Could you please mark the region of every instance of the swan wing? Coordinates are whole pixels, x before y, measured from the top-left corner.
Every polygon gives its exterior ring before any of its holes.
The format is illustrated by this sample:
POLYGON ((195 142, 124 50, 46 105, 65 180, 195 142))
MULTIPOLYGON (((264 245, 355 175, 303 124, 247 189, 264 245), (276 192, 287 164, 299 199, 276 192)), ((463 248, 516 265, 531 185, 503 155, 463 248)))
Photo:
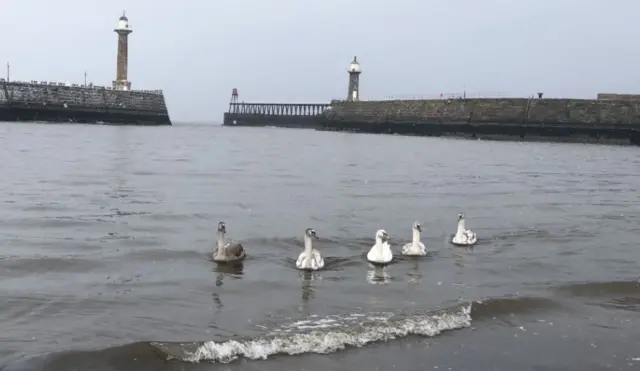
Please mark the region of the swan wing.
POLYGON ((470 230, 465 230, 465 238, 467 243, 469 244, 473 244, 477 241, 477 237, 475 233, 470 230))
POLYGON ((302 252, 299 256, 296 262, 296 267, 301 269, 302 268, 303 268, 305 260, 306 257, 304 252, 302 252))
POLYGON ((386 241, 383 245, 383 258, 385 263, 390 262, 393 258, 393 252, 392 252, 390 244, 387 242, 386 241))
POLYGON ((409 243, 405 244, 402 249, 402 254, 405 255, 422 255, 422 256, 426 255, 426 249, 423 243, 421 242, 416 243, 418 244, 409 243))
POLYGON ((412 248, 413 244, 414 243, 406 243, 402 248, 402 254, 406 255, 411 253, 412 248))
POLYGON ((472 245, 476 243, 477 238, 474 232, 473 232, 469 230, 464 230, 464 231, 455 235, 452 241, 454 244, 463 245, 472 245))
POLYGON ((235 259, 240 259, 244 257, 245 255, 245 251, 242 245, 238 242, 229 242, 225 247, 225 251, 227 256, 230 258, 235 259))
POLYGON ((367 260, 371 261, 376 262, 379 260, 376 253, 376 246, 374 245, 369 251, 367 254, 367 260))
POLYGON ((324 260, 321 255, 319 251, 314 249, 312 252, 312 257, 316 267, 318 267, 315 269, 320 269, 324 267, 324 260))

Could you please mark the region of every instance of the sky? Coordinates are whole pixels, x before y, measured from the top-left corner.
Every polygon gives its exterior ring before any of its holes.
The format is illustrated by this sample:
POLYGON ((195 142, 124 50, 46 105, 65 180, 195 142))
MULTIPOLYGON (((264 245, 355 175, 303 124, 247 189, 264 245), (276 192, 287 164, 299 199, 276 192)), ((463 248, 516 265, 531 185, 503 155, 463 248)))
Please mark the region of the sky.
POLYGON ((183 0, 179 1, 157 0, 3 0, 3 44, 1 57, 11 64, 11 80, 65 81, 83 84, 85 69, 90 83, 110 86, 115 77, 117 36, 113 30, 124 9, 134 31, 129 37, 129 77, 133 89, 163 89, 172 121, 220 123, 234 87, 238 89, 240 101, 282 103, 322 103, 346 97, 348 80, 347 67, 356 55, 363 69, 360 79, 361 99, 424 98, 467 92, 467 96, 528 96, 543 91, 546 97, 595 98, 598 92, 640 93, 639 0, 325 0, 321 1, 297 0, 183 0))

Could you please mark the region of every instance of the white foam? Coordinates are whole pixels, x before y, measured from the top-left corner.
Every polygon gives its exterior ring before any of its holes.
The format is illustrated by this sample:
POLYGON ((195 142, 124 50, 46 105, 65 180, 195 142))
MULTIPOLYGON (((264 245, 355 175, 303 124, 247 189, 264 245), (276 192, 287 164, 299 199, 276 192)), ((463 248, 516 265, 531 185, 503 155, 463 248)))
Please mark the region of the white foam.
MULTIPOLYGON (((288 331, 261 338, 239 341, 234 340, 218 343, 211 341, 204 343, 194 353, 185 353, 184 361, 196 363, 202 361, 226 363, 230 362, 241 357, 252 360, 266 359, 270 356, 277 354, 286 354, 293 355, 307 353, 315 353, 324 354, 339 351, 349 346, 360 347, 372 342, 389 340, 404 337, 410 335, 434 336, 443 331, 456 329, 471 326, 471 303, 448 312, 440 312, 436 314, 429 314, 402 316, 390 314, 384 317, 379 314, 358 319, 366 321, 353 326, 343 325, 338 327, 335 323, 335 318, 316 321, 300 321, 287 327, 291 329, 296 324, 301 332, 293 333, 288 331), (329 322, 335 326, 326 327, 329 322), (303 331, 310 328, 314 330, 307 332, 303 331), (312 322, 318 325, 313 327, 312 322)), ((355 319, 352 313, 349 319, 355 319)))

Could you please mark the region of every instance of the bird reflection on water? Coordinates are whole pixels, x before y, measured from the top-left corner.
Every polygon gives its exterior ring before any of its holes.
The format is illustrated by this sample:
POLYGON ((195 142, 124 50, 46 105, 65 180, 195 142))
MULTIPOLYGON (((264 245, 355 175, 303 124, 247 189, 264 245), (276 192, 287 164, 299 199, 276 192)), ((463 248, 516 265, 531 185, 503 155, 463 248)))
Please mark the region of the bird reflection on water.
POLYGON ((243 261, 237 262, 232 262, 216 264, 213 270, 214 272, 218 273, 216 277, 216 286, 222 286, 224 277, 229 276, 233 278, 238 279, 243 275, 243 261))
POLYGON ((386 266, 384 266, 369 264, 369 268, 370 268, 367 272, 366 278, 368 283, 373 284, 386 284, 390 282, 391 278, 386 266))
POLYGON ((313 281, 321 280, 322 276, 318 273, 314 271, 299 271, 299 275, 301 280, 301 285, 302 299, 303 303, 307 303, 311 299, 313 298, 315 293, 314 288, 312 284, 313 281))
POLYGON ((408 277, 407 281, 409 286, 415 286, 421 283, 422 273, 420 272, 419 261, 417 260, 413 260, 415 261, 411 262, 410 267, 407 273, 407 277, 408 277))

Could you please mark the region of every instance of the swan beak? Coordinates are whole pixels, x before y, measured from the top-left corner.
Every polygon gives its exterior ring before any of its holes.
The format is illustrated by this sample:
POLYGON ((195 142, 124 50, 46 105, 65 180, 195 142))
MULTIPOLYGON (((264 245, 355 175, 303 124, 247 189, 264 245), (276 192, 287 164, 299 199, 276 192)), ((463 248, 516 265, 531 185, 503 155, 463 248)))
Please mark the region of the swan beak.
POLYGON ((319 237, 315 234, 312 235, 314 239, 319 240, 319 237))
POLYGON ((421 232, 422 232, 421 226, 419 225, 417 225, 416 229, 421 232))

